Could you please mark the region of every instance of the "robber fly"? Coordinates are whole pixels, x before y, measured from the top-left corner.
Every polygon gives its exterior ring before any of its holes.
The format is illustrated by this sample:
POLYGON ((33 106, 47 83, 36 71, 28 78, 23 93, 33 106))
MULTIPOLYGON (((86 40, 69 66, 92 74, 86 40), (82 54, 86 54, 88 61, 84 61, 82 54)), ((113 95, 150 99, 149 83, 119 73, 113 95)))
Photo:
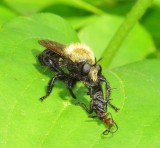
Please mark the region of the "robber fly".
POLYGON ((77 81, 82 81, 84 84, 88 89, 88 96, 89 94, 91 98, 90 105, 90 109, 88 109, 84 103, 82 103, 78 102, 77 104, 81 105, 89 114, 96 113, 96 115, 89 116, 92 117, 97 117, 105 123, 108 127, 103 133, 103 134, 114 133, 118 128, 117 124, 114 121, 112 117, 111 113, 107 113, 106 109, 109 104, 115 111, 118 111, 118 108, 111 104, 110 101, 110 86, 108 82, 104 76, 102 74, 102 69, 95 57, 92 50, 87 45, 79 43, 70 44, 69 46, 66 46, 60 43, 54 41, 46 40, 39 40, 39 44, 40 44, 46 48, 38 57, 38 58, 42 65, 46 66, 50 69, 55 72, 55 74, 51 79, 49 82, 47 91, 46 95, 40 98, 41 102, 42 101, 49 96, 51 92, 56 80, 60 80, 63 81, 66 85, 70 93, 73 98, 77 98, 76 97, 72 90, 77 81), (104 99, 104 97, 102 87, 102 82, 106 83, 106 99, 104 99), (114 130, 111 129, 116 129, 114 130))

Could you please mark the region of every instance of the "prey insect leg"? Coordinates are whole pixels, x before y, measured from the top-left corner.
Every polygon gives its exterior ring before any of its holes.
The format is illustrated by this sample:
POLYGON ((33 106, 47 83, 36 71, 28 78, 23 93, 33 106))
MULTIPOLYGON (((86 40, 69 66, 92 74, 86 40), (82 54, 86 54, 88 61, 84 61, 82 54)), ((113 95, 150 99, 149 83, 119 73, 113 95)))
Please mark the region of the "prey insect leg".
POLYGON ((79 102, 77 103, 76 104, 76 105, 80 105, 87 113, 92 114, 93 112, 93 110, 90 104, 90 109, 88 109, 86 105, 83 103, 79 102))
POLYGON ((106 86, 106 101, 109 101, 110 93, 111 88, 110 87, 109 83, 106 79, 106 77, 105 79, 102 75, 99 79, 104 82, 105 82, 106 86))
POLYGON ((109 134, 109 133, 113 134, 114 133, 118 130, 118 126, 117 125, 114 121, 112 117, 112 114, 111 113, 107 113, 103 118, 103 119, 108 126, 108 128, 102 133, 105 135, 109 134), (110 117, 109 118, 109 116, 110 116, 110 117))
POLYGON ((99 116, 96 115, 91 115, 87 117, 91 118, 95 118, 99 116))
POLYGON ((111 89, 108 81, 102 76, 101 78, 100 76, 100 80, 106 83, 106 100, 108 105, 109 103, 110 107, 112 107, 116 112, 119 111, 119 108, 118 108, 112 104, 111 103, 109 97, 110 99, 110 91, 111 89))
POLYGON ((118 108, 112 104, 111 105, 110 100, 108 103, 110 106, 111 107, 117 112, 119 111, 119 108, 118 108))

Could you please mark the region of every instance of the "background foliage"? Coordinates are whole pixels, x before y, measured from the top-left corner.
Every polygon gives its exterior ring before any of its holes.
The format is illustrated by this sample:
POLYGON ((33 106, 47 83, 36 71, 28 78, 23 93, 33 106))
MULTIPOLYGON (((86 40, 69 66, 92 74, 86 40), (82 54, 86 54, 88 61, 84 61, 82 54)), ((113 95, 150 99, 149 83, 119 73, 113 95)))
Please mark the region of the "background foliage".
POLYGON ((96 147, 94 148, 108 147, 112 148, 117 147, 151 147, 155 148, 160 146, 159 138, 160 134, 159 124, 160 120, 160 110, 159 106, 160 102, 160 72, 159 68, 160 64, 159 58, 160 54, 160 31, 159 26, 160 4, 160 0, 142 0, 138 1, 132 0, 125 1, 125 0, 53 0, 31 0, 1 0, 0 5, 0 70, 0 145, 1 148, 9 148, 13 147, 22 148, 35 147, 33 148, 48 147, 68 148, 77 147, 96 147), (86 96, 86 88, 80 83, 73 89, 78 99, 73 100, 62 82, 57 82, 53 91, 50 97, 42 103, 38 99, 44 95, 48 81, 53 74, 40 65, 37 59, 37 55, 45 49, 36 43, 40 39, 49 39, 68 44, 72 42, 83 42, 91 46, 97 58, 104 57, 101 63, 103 69, 103 73, 109 81, 112 88, 117 88, 112 90, 111 98, 113 103, 121 109, 117 114, 112 109, 108 108, 120 129, 113 135, 103 136, 102 133, 106 128, 104 124, 97 119, 92 119, 88 118, 88 114, 80 107, 75 105, 78 101, 86 103, 89 107, 90 98, 86 96))

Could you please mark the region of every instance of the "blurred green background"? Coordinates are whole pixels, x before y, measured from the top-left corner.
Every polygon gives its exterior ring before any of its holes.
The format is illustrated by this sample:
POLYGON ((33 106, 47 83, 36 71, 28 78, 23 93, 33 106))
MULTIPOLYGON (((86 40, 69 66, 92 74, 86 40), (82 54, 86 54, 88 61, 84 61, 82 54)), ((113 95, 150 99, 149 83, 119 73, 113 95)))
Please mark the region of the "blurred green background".
POLYGON ((138 0, 55 0, 0 0, 0 7, 0 70, 0 148, 39 148, 44 147, 49 148, 53 147, 57 148, 88 147, 100 148, 107 147, 112 148, 123 147, 145 147, 156 148, 160 147, 160 140, 159 142, 160 130, 159 126, 160 120, 160 110, 159 106, 160 102, 160 69, 160 63, 159 59, 160 55, 160 0, 138 0), (62 82, 57 82, 51 96, 42 103, 38 100, 45 92, 48 81, 53 74, 41 66, 37 60, 37 55, 45 49, 36 43, 40 39, 49 39, 68 44, 72 42, 82 42, 88 44, 93 50, 97 59, 103 57, 101 64, 103 69, 103 73, 110 83, 111 87, 116 89, 112 89, 113 104, 119 107, 120 111, 116 114, 112 109, 108 108, 120 129, 113 135, 103 136, 102 133, 106 128, 100 120, 88 118, 88 114, 80 107, 75 105, 76 102, 84 102, 89 106, 90 99, 85 94, 87 90, 81 82, 73 89, 79 100, 73 100, 62 82), (138 14, 144 14, 140 19, 135 19, 138 14), (135 6, 137 2, 141 3, 139 9, 135 6), (125 17, 133 17, 127 22, 125 17), (153 2, 148 6, 144 5, 148 3, 153 2), (131 11, 134 15, 130 15, 131 11), (118 30, 122 30, 121 34, 118 30))
MULTIPOLYGON (((137 0, 90 0, 72 0, 68 1, 64 0, 48 0, 44 1, 36 0, 31 1, 19 0, 1 0, 0 5, 0 23, 2 27, 7 21, 14 19, 19 16, 31 16, 38 13, 53 13, 58 15, 62 17, 69 22, 76 31, 81 42, 84 42, 90 45, 95 51, 97 57, 101 56, 101 51, 105 50, 109 42, 115 34, 121 24, 128 13, 133 7, 137 0)), ((124 40, 123 42, 112 61, 110 67, 114 67, 137 61, 146 58, 159 58, 159 52, 160 46, 159 41, 160 35, 159 26, 160 8, 159 10, 160 0, 155 0, 152 6, 148 9, 140 20, 138 25, 134 26, 134 28, 131 32, 128 39, 124 40), (126 48, 133 48, 131 52, 129 49, 129 54, 126 48), (140 45, 143 41, 144 42, 149 45, 140 45), (132 33, 135 34, 133 37, 132 33), (125 44, 126 41, 128 45, 125 44), (141 51, 138 49, 141 48, 141 51)))

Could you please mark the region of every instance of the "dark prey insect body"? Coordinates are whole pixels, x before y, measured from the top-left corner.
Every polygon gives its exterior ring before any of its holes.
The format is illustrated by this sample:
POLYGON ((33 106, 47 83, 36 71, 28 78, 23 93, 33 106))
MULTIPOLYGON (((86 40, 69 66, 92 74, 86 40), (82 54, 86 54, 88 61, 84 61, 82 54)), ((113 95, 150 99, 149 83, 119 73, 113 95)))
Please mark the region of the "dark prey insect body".
POLYGON ((46 95, 40 98, 42 102, 46 97, 48 97, 49 96, 56 80, 60 80, 64 82, 66 85, 70 93, 73 98, 77 98, 76 97, 72 90, 77 81, 82 81, 88 89, 91 100, 90 103, 90 109, 88 109, 84 103, 79 103, 81 102, 77 103, 82 106, 89 114, 96 113, 96 115, 92 115, 89 117, 97 117, 105 123, 108 127, 103 133, 103 134, 114 133, 118 128, 117 124, 114 121, 110 112, 108 114, 106 109, 108 105, 112 107, 116 112, 119 109, 110 103, 110 87, 108 82, 105 78, 101 73, 102 70, 101 67, 96 60, 92 51, 87 45, 79 43, 72 44, 68 46, 63 45, 63 44, 48 40, 40 40, 39 43, 46 48, 38 57, 38 58, 42 65, 46 66, 56 73, 55 74, 50 81, 48 85, 48 89, 46 95), (102 87, 102 83, 103 81, 106 85, 106 99, 104 99, 104 97, 102 87))

